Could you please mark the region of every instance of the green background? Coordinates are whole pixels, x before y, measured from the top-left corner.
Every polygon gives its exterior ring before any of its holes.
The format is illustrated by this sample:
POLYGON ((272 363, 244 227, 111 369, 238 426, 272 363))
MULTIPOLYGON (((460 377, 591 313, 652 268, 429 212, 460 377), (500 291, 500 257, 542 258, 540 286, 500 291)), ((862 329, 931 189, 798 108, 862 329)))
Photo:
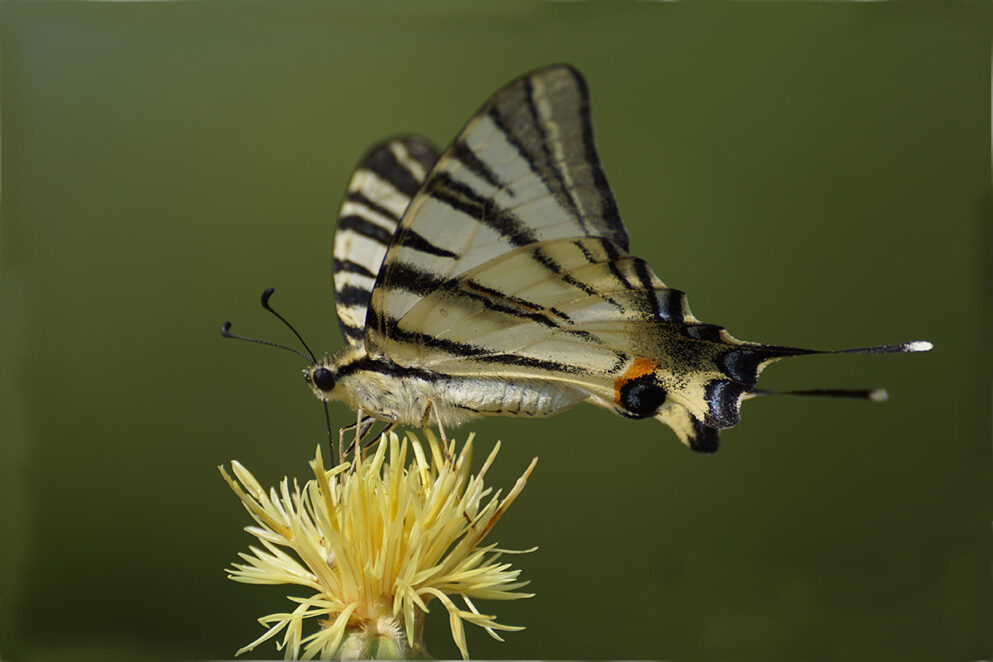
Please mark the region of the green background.
MULTIPOLYGON (((364 149, 383 136, 412 130, 445 145, 486 97, 511 78, 548 62, 569 61, 588 77, 599 152, 637 253, 670 285, 687 291, 696 315, 748 340, 829 348, 927 338, 937 349, 923 356, 816 357, 778 364, 762 379, 767 388, 888 386, 888 403, 772 398, 750 403, 715 457, 695 456, 658 423, 626 421, 586 405, 548 421, 492 420, 473 425, 482 448, 505 441, 491 479, 506 489, 535 454, 541 458, 530 484, 493 537, 506 547, 541 547, 517 561, 538 595, 533 600, 480 605, 527 629, 498 644, 473 627, 468 640, 474 657, 577 658, 969 660, 989 656, 992 614, 990 585, 990 446, 991 220, 989 132, 991 6, 980 2, 928 6, 863 3, 680 5, 645 3, 5 3, 2 9, 3 198, 0 252, 2 564, 0 654, 12 659, 228 657, 261 632, 254 618, 286 608, 285 591, 234 584, 221 571, 248 543, 247 517, 215 469, 236 457, 268 484, 287 474, 301 476, 325 429, 321 414, 290 354, 219 339, 220 322, 233 319, 236 331, 289 342, 288 333, 256 305, 259 291, 275 285, 278 306, 322 352, 339 348, 330 285, 330 235, 347 176, 364 149)), ((428 649, 437 657, 457 656, 443 613, 428 616, 428 649)), ((334 421, 344 425, 351 414, 336 406, 334 421)), ((267 644, 257 656, 280 656, 267 644)))

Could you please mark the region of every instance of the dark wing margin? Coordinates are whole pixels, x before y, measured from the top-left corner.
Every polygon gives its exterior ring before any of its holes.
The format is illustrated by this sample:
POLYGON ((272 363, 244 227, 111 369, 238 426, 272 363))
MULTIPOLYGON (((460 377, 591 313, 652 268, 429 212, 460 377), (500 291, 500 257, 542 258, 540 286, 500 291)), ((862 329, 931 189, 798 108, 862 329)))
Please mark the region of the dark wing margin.
POLYGON ((340 211, 333 243, 333 271, 336 311, 342 333, 348 343, 354 345, 363 343, 366 314, 373 286, 397 227, 412 198, 437 159, 438 154, 434 147, 422 139, 411 137, 400 137, 387 140, 373 147, 361 161, 350 179, 340 211))

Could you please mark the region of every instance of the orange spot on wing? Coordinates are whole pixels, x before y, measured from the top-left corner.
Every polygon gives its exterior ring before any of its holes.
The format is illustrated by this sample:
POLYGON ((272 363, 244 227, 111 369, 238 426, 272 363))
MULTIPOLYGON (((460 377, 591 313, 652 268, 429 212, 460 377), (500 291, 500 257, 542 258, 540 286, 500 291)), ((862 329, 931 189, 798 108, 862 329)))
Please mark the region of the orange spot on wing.
POLYGON ((623 386, 635 379, 654 372, 658 368, 658 364, 650 359, 637 357, 623 374, 615 380, 614 384, 615 396, 615 402, 621 405, 621 397, 620 392, 623 386))

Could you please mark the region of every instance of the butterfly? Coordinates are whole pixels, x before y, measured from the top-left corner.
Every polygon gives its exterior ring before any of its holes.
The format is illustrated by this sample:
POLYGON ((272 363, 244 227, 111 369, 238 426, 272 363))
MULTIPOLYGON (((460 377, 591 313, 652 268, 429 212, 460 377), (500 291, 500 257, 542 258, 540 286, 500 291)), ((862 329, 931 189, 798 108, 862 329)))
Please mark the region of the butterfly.
MULTIPOLYGON (((630 254, 629 240, 594 146, 587 86, 581 74, 569 65, 552 65, 521 76, 491 96, 442 154, 417 137, 397 137, 377 145, 363 158, 350 179, 333 242, 333 275, 337 317, 347 345, 339 352, 307 367, 304 377, 318 399, 341 401, 364 415, 394 424, 447 426, 490 415, 544 418, 585 401, 631 419, 653 418, 669 426, 688 448, 705 453, 718 450, 720 430, 738 425, 741 401, 767 392, 754 388, 761 371, 782 358, 823 352, 737 340, 720 326, 699 321, 690 311, 684 292, 665 286, 646 262, 630 254)), ((930 342, 916 342, 837 351, 855 353, 928 351, 930 342)), ((881 391, 808 391, 823 395, 857 395, 877 400, 881 391)))

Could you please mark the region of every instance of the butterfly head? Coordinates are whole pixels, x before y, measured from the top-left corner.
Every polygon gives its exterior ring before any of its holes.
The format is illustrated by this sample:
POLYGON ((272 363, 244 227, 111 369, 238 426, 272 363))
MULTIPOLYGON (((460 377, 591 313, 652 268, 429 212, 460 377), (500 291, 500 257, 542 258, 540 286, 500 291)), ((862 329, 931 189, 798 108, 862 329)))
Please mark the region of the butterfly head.
POLYGON ((335 389, 339 382, 339 376, 335 366, 331 361, 325 359, 314 363, 307 367, 303 372, 306 382, 316 397, 321 400, 328 401, 337 399, 334 394, 335 389))
POLYGON ((339 400, 348 403, 350 399, 349 394, 351 382, 348 377, 361 370, 368 357, 364 349, 353 346, 347 346, 340 353, 312 362, 303 372, 306 382, 318 399, 324 401, 339 400))
POLYGON ((314 367, 308 368, 305 372, 306 379, 313 389, 320 394, 328 394, 332 392, 335 386, 335 381, 334 374, 326 366, 319 365, 314 367))
POLYGON ((303 370, 304 377, 314 396, 325 403, 333 401, 343 401, 349 404, 351 399, 349 385, 348 370, 342 371, 342 363, 326 358, 312 364, 303 370))

